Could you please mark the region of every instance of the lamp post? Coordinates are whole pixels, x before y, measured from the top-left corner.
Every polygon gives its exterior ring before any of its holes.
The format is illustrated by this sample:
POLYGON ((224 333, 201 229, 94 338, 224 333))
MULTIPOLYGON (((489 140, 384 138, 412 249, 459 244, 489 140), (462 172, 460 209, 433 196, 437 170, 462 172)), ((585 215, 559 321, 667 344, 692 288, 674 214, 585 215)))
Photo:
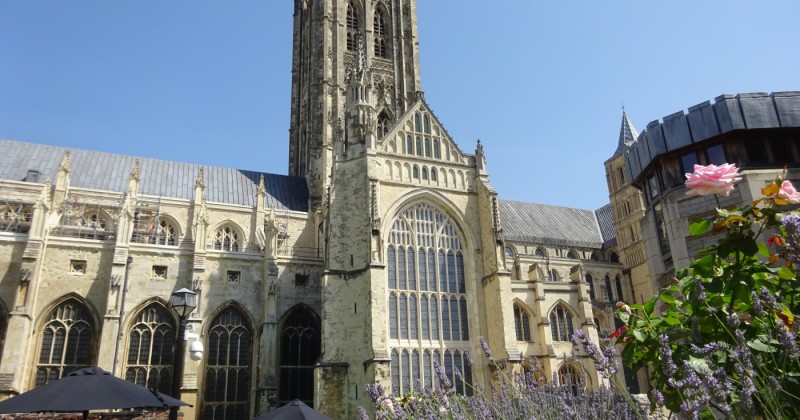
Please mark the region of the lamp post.
MULTIPOLYGON (((179 328, 175 343, 175 351, 173 357, 172 397, 180 400, 181 396, 180 393, 184 367, 184 353, 186 326, 186 320, 191 313, 197 306, 197 294, 187 288, 183 288, 172 293, 170 300, 170 307, 175 312, 179 319, 179 328)), ((170 420, 177 420, 178 412, 178 407, 172 407, 170 410, 170 420)))

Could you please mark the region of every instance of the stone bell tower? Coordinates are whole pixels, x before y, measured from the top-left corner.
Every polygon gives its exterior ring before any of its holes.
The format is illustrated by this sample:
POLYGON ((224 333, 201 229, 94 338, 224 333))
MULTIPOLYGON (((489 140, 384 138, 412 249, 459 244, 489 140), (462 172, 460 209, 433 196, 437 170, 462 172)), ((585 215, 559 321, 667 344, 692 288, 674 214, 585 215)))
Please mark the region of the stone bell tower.
POLYGON ((375 132, 374 137, 381 138, 415 100, 415 95, 420 89, 416 12, 415 0, 295 0, 289 162, 289 175, 306 177, 309 188, 310 209, 318 208, 324 200, 329 183, 329 175, 337 150, 347 148, 348 123, 346 113, 348 92, 352 83, 361 83, 370 90, 372 111, 361 115, 372 119, 363 123, 375 132), (354 69, 359 69, 363 74, 353 75, 354 69))

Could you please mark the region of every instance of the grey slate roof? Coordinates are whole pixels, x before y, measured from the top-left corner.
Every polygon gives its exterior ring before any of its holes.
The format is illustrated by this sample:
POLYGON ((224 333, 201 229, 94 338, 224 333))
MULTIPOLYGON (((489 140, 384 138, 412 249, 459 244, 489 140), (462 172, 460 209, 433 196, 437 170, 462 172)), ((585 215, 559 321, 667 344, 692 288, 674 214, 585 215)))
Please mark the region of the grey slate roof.
POLYGON ((610 219, 610 205, 607 212, 604 207, 596 212, 589 210, 507 200, 499 200, 499 210, 501 222, 506 239, 511 241, 535 243, 549 245, 600 248, 613 236, 613 228, 608 231, 607 226, 611 224, 606 218, 610 219), (603 221, 598 222, 598 212, 603 221), (604 228, 605 232, 601 231, 601 224, 604 228))
POLYGON ((610 203, 598 209, 594 212, 599 226, 604 243, 603 248, 616 245, 616 240, 611 206, 610 203))
POLYGON ((193 200, 195 182, 201 167, 204 171, 207 201, 213 202, 249 206, 254 206, 256 202, 256 192, 260 178, 263 173, 267 192, 266 206, 297 211, 307 211, 308 190, 304 178, 235 169, 147 158, 21 142, 0 139, 0 179, 19 181, 24 181, 30 169, 41 172, 40 183, 49 178, 54 182, 65 150, 70 150, 70 185, 75 187, 117 192, 127 191, 129 177, 136 160, 140 160, 140 194, 193 200))

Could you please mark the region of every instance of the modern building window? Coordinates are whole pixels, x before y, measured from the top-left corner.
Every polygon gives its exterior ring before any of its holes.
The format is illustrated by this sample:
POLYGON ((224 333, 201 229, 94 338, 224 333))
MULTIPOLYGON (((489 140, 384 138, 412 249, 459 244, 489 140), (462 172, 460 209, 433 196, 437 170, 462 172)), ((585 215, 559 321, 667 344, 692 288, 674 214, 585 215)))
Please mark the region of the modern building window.
POLYGON ((175 342, 175 323, 168 309, 163 305, 153 302, 138 313, 128 335, 129 339, 127 361, 125 372, 125 379, 145 387, 154 389, 167 394, 171 392, 173 357, 173 346, 175 342))
POLYGON ((552 337, 553 341, 561 341, 568 342, 574 333, 573 320, 571 312, 565 308, 562 303, 554 308, 549 317, 552 337))
POLYGON ((252 334, 249 325, 241 311, 234 307, 228 307, 212 319, 209 325, 207 341, 208 345, 205 373, 203 403, 201 415, 202 420, 231 420, 249 418, 249 407, 252 334))
MULTIPOLYGON (((720 165, 726 163, 727 161, 723 145, 721 144, 717 144, 706 149, 705 151, 706 163, 709 164, 720 165)), ((693 171, 688 172, 694 172, 693 171)))
POLYGON ((762 138, 758 137, 751 137, 743 139, 743 141, 749 164, 763 164, 768 162, 768 159, 764 143, 762 138))
POLYGON ((36 386, 44 385, 60 378, 75 370, 92 364, 93 336, 93 323, 89 312, 85 306, 75 299, 68 299, 52 310, 47 317, 47 321, 43 327, 35 380, 36 386))
POLYGON ((233 226, 229 225, 224 225, 217 230, 213 242, 213 249, 218 250, 238 252, 240 249, 239 234, 233 226))
POLYGON ((458 369, 467 384, 471 383, 471 371, 464 363, 463 352, 469 350, 469 332, 466 290, 465 257, 460 233, 449 217, 437 208, 427 203, 418 203, 404 210, 395 218, 387 240, 387 268, 389 316, 389 335, 392 358, 391 367, 393 392, 398 395, 413 390, 417 382, 436 385, 437 381, 432 370, 434 363, 442 365, 458 390, 469 392, 470 387, 465 385, 455 374, 453 369, 458 369))
POLYGON ((680 157, 681 171, 683 173, 694 173, 694 165, 699 163, 698 157, 696 152, 692 152, 684 154, 680 157))
POLYGON ((351 1, 347 6, 346 27, 347 32, 346 35, 346 47, 348 51, 354 51, 357 49, 358 37, 360 36, 358 31, 359 27, 359 15, 354 5, 351 1))
POLYGON ((664 220, 662 208, 660 202, 654 206, 654 221, 656 225, 658 240, 659 238, 659 244, 661 248, 662 254, 666 254, 670 252, 670 246, 667 234, 666 226, 664 220))
POLYGON ((770 149, 772 153, 773 161, 777 163, 789 163, 794 162, 794 160, 790 144, 789 145, 788 139, 784 137, 778 138, 770 138, 769 143, 770 149))
POLYGON ((517 341, 531 342, 530 322, 528 313, 523 309, 521 305, 514 303, 514 313, 515 323, 516 337, 517 341))
POLYGON ((320 355, 321 347, 320 320, 309 308, 300 305, 288 315, 281 328, 280 340, 279 399, 279 406, 295 399, 299 399, 308 405, 313 407, 314 393, 314 367, 320 355))

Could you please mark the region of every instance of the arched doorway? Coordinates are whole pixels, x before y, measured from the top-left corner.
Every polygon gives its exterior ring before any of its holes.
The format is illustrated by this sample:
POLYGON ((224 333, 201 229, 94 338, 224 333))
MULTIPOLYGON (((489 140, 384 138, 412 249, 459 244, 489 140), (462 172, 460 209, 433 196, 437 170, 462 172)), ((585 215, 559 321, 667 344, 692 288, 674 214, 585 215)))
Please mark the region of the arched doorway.
POLYGON ((280 329, 279 382, 279 404, 282 405, 291 400, 298 399, 313 407, 314 393, 314 385, 313 368, 320 355, 321 347, 320 321, 314 312, 303 304, 289 312, 280 329))

